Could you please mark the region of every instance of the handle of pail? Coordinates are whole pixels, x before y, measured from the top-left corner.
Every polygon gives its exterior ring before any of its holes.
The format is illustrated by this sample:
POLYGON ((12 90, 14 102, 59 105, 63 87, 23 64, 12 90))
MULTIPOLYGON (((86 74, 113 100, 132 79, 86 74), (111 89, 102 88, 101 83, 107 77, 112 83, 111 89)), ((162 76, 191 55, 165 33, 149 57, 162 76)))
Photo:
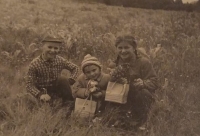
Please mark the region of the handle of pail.
MULTIPOLYGON (((111 90, 114 86, 116 83, 117 82, 112 82, 113 84, 110 88, 111 89, 107 92, 111 92, 111 90)), ((111 83, 111 82, 110 82, 110 83, 111 83)))
MULTIPOLYGON (((119 93, 121 94, 122 93, 124 89, 126 84, 122 84, 123 86, 123 90, 119 93)), ((117 82, 113 82, 113 84, 111 88, 112 89, 116 83, 117 82)), ((108 91, 111 92, 111 91, 112 90, 108 91)))

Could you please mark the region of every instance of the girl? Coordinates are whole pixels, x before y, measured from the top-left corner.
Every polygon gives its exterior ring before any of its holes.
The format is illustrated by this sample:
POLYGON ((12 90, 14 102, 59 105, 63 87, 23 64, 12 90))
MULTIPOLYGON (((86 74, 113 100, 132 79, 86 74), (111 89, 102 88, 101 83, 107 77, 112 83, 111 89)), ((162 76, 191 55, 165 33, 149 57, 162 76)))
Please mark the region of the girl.
POLYGON ((124 35, 126 36, 121 36, 117 38, 115 45, 117 50, 117 59, 115 62, 115 67, 113 71, 112 69, 111 76, 111 81, 116 82, 123 83, 123 82, 128 80, 130 86, 126 104, 110 104, 115 108, 117 107, 120 111, 120 116, 122 117, 118 117, 118 119, 123 118, 123 121, 119 121, 117 124, 124 122, 125 125, 126 123, 126 129, 129 122, 130 125, 130 119, 134 119, 138 124, 135 126, 141 126, 147 119, 148 112, 152 103, 154 100, 152 96, 157 88, 158 87, 157 76, 149 60, 138 55, 137 52, 137 45, 134 37, 133 37, 129 35, 124 35), (124 120, 127 116, 128 117, 127 122, 124 120))

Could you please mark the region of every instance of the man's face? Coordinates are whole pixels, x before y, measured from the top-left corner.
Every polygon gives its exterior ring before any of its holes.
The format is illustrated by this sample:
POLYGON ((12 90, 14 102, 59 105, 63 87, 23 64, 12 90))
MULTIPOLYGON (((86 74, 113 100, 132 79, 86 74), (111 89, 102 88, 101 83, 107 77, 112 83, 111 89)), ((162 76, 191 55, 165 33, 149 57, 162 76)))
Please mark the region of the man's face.
POLYGON ((89 65, 87 66, 83 69, 84 73, 88 79, 94 80, 98 79, 99 75, 100 77, 101 71, 100 67, 99 67, 95 65, 89 65))
POLYGON ((43 51, 44 56, 46 60, 50 60, 55 58, 58 53, 59 55, 60 49, 61 44, 60 46, 61 43, 51 42, 50 42, 45 42, 42 49, 43 51))

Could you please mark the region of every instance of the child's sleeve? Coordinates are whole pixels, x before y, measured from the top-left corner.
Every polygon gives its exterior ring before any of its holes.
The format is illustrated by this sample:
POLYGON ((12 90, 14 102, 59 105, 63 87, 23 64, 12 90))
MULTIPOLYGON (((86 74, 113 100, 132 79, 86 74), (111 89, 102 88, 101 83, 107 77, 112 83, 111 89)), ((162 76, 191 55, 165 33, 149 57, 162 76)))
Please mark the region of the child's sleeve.
POLYGON ((77 81, 74 86, 75 86, 73 90, 73 95, 76 99, 76 97, 81 98, 86 98, 85 93, 87 90, 86 86, 85 86, 83 81, 81 80, 81 76, 79 76, 77 80, 77 81))
POLYGON ((102 97, 104 100, 105 96, 108 83, 109 82, 111 78, 109 74, 105 74, 104 78, 103 79, 103 83, 101 87, 99 88, 101 88, 100 91, 102 93, 102 97))
POLYGON ((145 61, 147 62, 143 65, 142 71, 142 75, 144 83, 144 87, 150 91, 151 92, 155 91, 158 87, 159 86, 158 81, 158 79, 155 71, 152 65, 149 61, 145 61))
POLYGON ((40 93, 40 91, 36 88, 35 84, 37 80, 37 76, 36 72, 37 74, 36 68, 31 65, 30 65, 27 73, 26 80, 26 88, 27 92, 31 93, 33 96, 37 97, 40 93))
POLYGON ((76 79, 78 75, 79 69, 77 65, 63 58, 64 69, 66 69, 70 71, 71 73, 70 78, 74 80, 75 82, 75 78, 76 79))

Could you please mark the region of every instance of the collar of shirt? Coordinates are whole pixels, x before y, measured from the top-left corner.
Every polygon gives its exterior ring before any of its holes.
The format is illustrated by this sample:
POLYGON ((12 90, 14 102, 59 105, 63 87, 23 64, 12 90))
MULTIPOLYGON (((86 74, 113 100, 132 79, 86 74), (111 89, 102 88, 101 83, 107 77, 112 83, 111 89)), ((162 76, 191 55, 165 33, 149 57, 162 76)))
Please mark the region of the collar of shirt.
POLYGON ((43 62, 50 63, 54 62, 55 60, 56 59, 50 60, 45 60, 44 58, 44 54, 42 54, 41 53, 40 58, 43 62))
MULTIPOLYGON (((101 72, 100 76, 94 81, 100 82, 103 76, 101 72)), ((89 78, 85 77, 86 80, 91 80, 89 78)))

